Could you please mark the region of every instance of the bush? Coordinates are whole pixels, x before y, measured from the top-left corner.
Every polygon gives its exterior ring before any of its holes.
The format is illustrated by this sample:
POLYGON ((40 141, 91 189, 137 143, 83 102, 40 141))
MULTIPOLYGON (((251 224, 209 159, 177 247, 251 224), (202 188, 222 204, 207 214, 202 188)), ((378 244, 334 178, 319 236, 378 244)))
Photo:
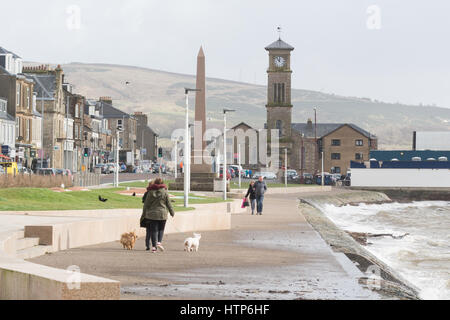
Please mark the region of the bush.
POLYGON ((30 175, 19 174, 15 176, 5 174, 0 176, 0 188, 16 188, 20 187, 41 188, 47 188, 60 187, 63 183, 65 187, 73 187, 73 182, 71 177, 58 175, 56 176, 30 175))

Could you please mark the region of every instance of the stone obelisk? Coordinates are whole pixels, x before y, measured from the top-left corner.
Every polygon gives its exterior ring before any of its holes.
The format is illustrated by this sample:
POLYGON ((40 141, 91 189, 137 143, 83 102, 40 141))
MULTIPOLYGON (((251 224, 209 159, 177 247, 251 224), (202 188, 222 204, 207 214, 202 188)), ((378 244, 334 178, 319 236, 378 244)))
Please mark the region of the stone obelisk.
MULTIPOLYGON (((190 170, 191 174, 190 179, 190 190, 195 191, 214 191, 214 185, 215 175, 212 171, 212 166, 205 161, 205 156, 204 151, 206 148, 206 141, 203 140, 206 129, 206 84, 205 61, 205 56, 202 47, 201 47, 197 57, 197 73, 196 88, 201 90, 196 92, 195 116, 194 135, 191 139, 191 159, 190 170)), ((184 190, 184 177, 182 176, 169 186, 170 190, 184 190)))
MULTIPOLYGON (((205 60, 205 55, 201 46, 197 58, 197 69, 196 88, 200 90, 196 92, 195 115, 195 121, 202 124, 200 129, 199 127, 199 134, 201 131, 202 143, 202 150, 204 150, 206 146, 206 142, 203 139, 206 129, 206 83, 205 60)), ((197 130, 197 123, 196 128, 197 130)))
POLYGON ((200 48, 197 59, 196 89, 200 90, 196 92, 195 109, 195 118, 193 144, 191 161, 191 173, 211 173, 211 166, 204 161, 204 151, 206 148, 206 141, 204 141, 204 137, 206 130, 206 80, 205 61, 205 57, 202 46, 200 48))

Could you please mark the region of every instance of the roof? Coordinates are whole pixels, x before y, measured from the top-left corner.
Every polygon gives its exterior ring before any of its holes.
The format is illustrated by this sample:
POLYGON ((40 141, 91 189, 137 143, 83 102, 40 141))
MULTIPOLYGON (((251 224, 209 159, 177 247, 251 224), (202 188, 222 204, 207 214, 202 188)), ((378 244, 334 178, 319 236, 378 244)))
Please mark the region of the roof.
POLYGON ((275 49, 282 50, 289 50, 291 51, 295 49, 295 48, 285 42, 280 38, 280 39, 279 39, 268 46, 264 48, 267 50, 277 50, 275 49))
POLYGON ((104 118, 129 118, 132 116, 114 107, 110 104, 104 101, 98 101, 97 106, 102 109, 101 112, 102 113, 104 118))
MULTIPOLYGON (((367 131, 353 124, 349 123, 317 123, 317 138, 321 138, 342 127, 346 125, 350 126, 350 127, 359 132, 363 135, 369 138, 375 138, 375 136, 371 134, 367 131)), ((292 123, 292 129, 296 131, 305 135, 305 137, 315 137, 315 125, 310 123, 292 123)))
POLYGON ((42 99, 40 98, 44 97, 44 99, 49 99, 47 98, 53 99, 56 88, 56 76, 53 74, 27 74, 27 78, 33 79, 35 83, 34 90, 37 94, 37 99, 42 99))
POLYGON ((0 64, 0 74, 12 75, 11 73, 2 66, 0 64))
POLYGON ((248 128, 249 129, 255 129, 251 127, 251 126, 244 122, 242 122, 238 124, 231 128, 234 129, 235 129, 241 126, 244 126, 248 128))
POLYGON ((12 54, 15 59, 21 59, 21 57, 20 57, 16 54, 15 53, 5 49, 2 47, 0 47, 0 54, 12 54))
POLYGON ((400 161, 410 161, 414 157, 421 157, 423 161, 429 158, 433 158, 437 160, 440 157, 446 157, 450 160, 450 151, 446 150, 442 151, 432 150, 421 151, 403 150, 379 150, 375 151, 370 151, 370 158, 373 158, 379 161, 390 161, 393 159, 397 159, 400 161))

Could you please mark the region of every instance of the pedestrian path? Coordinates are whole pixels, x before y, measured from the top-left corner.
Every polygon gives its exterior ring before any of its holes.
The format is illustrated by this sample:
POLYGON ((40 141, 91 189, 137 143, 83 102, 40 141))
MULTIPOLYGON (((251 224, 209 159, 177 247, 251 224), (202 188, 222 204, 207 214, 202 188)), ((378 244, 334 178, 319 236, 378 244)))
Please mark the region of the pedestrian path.
POLYGON ((358 283, 359 278, 365 276, 342 254, 333 252, 321 237, 306 221, 297 208, 297 196, 293 194, 275 194, 266 196, 264 212, 262 216, 252 216, 248 213, 234 214, 232 218, 232 230, 203 232, 199 253, 189 254, 183 251, 183 240, 191 234, 169 234, 164 239, 165 252, 156 254, 146 253, 143 239, 139 239, 134 251, 124 251, 117 242, 76 249, 37 258, 33 262, 61 268, 76 262, 85 272, 120 281, 122 299, 186 298, 200 299, 381 299, 379 295, 358 283))

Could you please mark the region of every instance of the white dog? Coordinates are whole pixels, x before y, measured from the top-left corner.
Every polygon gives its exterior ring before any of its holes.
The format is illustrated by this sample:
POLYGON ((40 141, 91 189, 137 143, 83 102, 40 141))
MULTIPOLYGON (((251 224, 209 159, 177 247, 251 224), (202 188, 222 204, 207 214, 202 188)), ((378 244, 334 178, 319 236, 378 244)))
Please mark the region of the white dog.
POLYGON ((187 238, 184 242, 185 249, 184 250, 184 251, 191 252, 195 250, 197 252, 199 247, 199 243, 201 238, 201 234, 198 234, 194 233, 194 237, 187 238))

